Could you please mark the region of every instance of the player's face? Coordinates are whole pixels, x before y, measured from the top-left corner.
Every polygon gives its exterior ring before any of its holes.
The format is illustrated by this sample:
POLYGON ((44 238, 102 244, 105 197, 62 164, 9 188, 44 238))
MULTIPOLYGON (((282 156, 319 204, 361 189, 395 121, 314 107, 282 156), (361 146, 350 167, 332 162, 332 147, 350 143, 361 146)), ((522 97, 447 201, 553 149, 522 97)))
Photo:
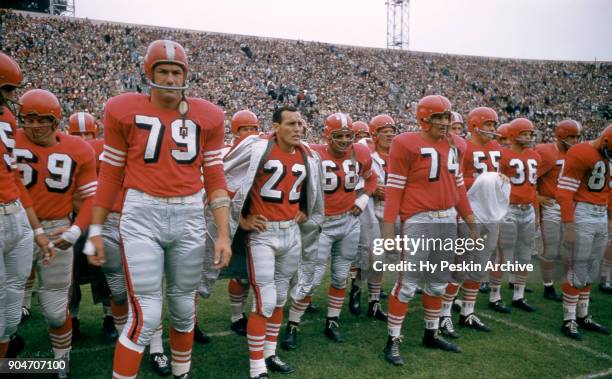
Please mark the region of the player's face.
POLYGON ((563 140, 565 144, 567 147, 568 148, 574 145, 579 142, 580 136, 578 135, 570 135, 563 140))
POLYGON ((32 142, 38 145, 45 146, 50 145, 55 137, 56 130, 55 121, 52 117, 32 115, 25 115, 22 119, 26 136, 32 142))
POLYGON ((434 139, 440 139, 446 136, 448 132, 450 125, 450 120, 451 116, 450 113, 444 113, 440 114, 435 114, 430 117, 430 122, 432 126, 428 133, 434 139))
MULTIPOLYGON (((175 87, 184 85, 185 79, 183 68, 179 65, 168 63, 163 63, 155 66, 153 73, 153 83, 166 86, 175 87)), ((181 91, 152 88, 152 96, 158 96, 161 101, 166 102, 172 102, 181 100, 182 95, 181 91)))
POLYGON ((258 134, 258 130, 257 126, 253 126, 249 125, 247 126, 243 126, 238 129, 238 132, 236 136, 238 139, 242 139, 250 135, 258 134))
POLYGON ((93 133, 89 132, 84 132, 86 133, 74 133, 73 135, 77 136, 84 140, 93 140, 95 137, 93 133))
POLYGON ((391 127, 384 127, 379 129, 376 133, 377 137, 377 145, 382 148, 385 149, 389 148, 393 139, 396 135, 395 128, 391 127))
POLYGON ((455 123, 450 126, 449 132, 458 135, 462 135, 463 131, 463 125, 460 123, 455 123))
POLYGON ((355 134, 355 140, 360 140, 364 138, 368 138, 370 137, 369 133, 368 133, 364 131, 359 131, 359 132, 355 134))
POLYGON ((331 133, 328 142, 330 148, 334 154, 342 154, 348 150, 352 145, 355 139, 355 136, 353 132, 348 130, 342 130, 331 133))
POLYGON ((508 138, 504 137, 499 137, 498 141, 501 146, 508 146, 509 144, 508 138))
POLYGON ((0 94, 2 97, 12 101, 16 101, 17 99, 17 94, 16 87, 7 85, 0 88, 0 94))
POLYGON ((303 120, 299 112, 293 112, 286 111, 282 112, 282 119, 280 123, 273 123, 273 128, 275 132, 278 142, 281 147, 295 147, 299 145, 303 130, 303 120))
POLYGON ((525 142, 522 141, 528 141, 532 139, 533 133, 530 131, 524 131, 519 133, 518 138, 522 142, 515 141, 515 144, 517 144, 520 146, 525 147, 529 147, 531 143, 525 142))

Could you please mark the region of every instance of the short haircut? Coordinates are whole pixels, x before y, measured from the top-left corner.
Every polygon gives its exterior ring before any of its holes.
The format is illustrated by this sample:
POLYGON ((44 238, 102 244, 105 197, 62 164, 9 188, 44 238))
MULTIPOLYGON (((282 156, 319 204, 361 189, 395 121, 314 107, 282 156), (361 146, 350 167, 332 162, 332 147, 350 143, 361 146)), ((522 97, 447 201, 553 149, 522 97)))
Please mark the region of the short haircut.
POLYGON ((286 111, 289 112, 296 112, 298 111, 296 107, 292 106, 282 106, 274 111, 272 118, 272 122, 274 123, 278 123, 278 124, 282 123, 282 113, 286 111))

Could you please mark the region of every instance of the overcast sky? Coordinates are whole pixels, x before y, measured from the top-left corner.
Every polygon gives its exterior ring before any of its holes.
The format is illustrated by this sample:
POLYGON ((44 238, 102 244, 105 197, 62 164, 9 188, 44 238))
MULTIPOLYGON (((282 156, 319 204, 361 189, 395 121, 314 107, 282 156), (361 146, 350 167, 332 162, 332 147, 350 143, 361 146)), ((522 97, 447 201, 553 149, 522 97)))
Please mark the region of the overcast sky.
MULTIPOLYGON (((410 0, 410 50, 459 54, 536 59, 595 60, 612 61, 612 0, 410 0)), ((351 45, 378 47, 386 47, 386 0, 130 0, 75 0, 77 17, 228 33, 318 41, 351 45)))

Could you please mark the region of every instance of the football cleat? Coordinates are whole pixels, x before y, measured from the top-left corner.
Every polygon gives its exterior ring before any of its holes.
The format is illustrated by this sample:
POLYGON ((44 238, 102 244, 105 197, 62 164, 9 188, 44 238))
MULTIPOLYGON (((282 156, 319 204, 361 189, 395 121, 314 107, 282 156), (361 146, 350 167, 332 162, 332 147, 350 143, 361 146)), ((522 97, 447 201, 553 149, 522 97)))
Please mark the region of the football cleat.
POLYGON ((80 319, 75 317, 73 317, 72 319, 71 317, 72 327, 72 342, 77 341, 81 338, 80 325, 80 319))
POLYGON ((562 302, 562 297, 557 294, 554 286, 552 285, 548 285, 550 286, 544 286, 544 298, 558 302, 562 302))
POLYGON ((527 312, 535 312, 536 310, 535 308, 528 304, 525 298, 520 298, 522 299, 514 300, 512 302, 512 306, 513 308, 517 308, 523 310, 527 312))
POLYGON ((246 336, 247 332, 247 327, 248 321, 247 316, 243 313, 242 317, 238 320, 234 322, 231 323, 230 328, 233 331, 237 334, 241 336, 246 336))
POLYGON ((171 375, 172 371, 169 364, 168 359, 166 355, 162 353, 154 353, 150 354, 150 358, 153 371, 158 375, 163 377, 171 375))
POLYGON ((588 316, 580 318, 579 316, 577 319, 577 323, 580 328, 586 330, 596 332, 607 335, 611 334, 608 329, 608 328, 592 320, 592 316, 588 314, 588 316))
POLYGON ((385 321, 386 322, 388 318, 387 313, 385 313, 379 301, 375 300, 369 302, 367 316, 371 318, 375 318, 381 321, 385 321))
POLYGON ((443 338, 438 335, 438 330, 425 329, 424 336, 422 341, 422 345, 426 347, 431 348, 439 349, 445 351, 458 353, 461 352, 460 348, 456 345, 447 341, 443 338))
POLYGON ((262 373, 256 376, 252 377, 249 378, 251 379, 260 379, 269 378, 269 376, 267 372, 263 372, 265 373, 262 373))
POLYGON ((29 308, 25 307, 22 306, 21 310, 21 314, 20 325, 26 322, 31 316, 31 311, 29 308))
POLYGON ((484 282, 480 284, 479 291, 481 293, 490 293, 490 287, 488 282, 484 282))
POLYGON ((60 358, 57 359, 60 360, 65 360, 66 362, 64 368, 54 372, 53 377, 55 379, 69 379, 70 377, 70 362, 69 353, 66 353, 65 355, 60 358))
POLYGON ((562 325, 561 330, 562 333, 566 336, 573 339, 578 340, 582 340, 582 337, 579 331, 577 322, 574 320, 565 320, 562 325))
POLYGON ((454 312, 459 313, 461 310, 462 305, 462 301, 458 299, 455 299, 452 304, 451 309, 454 312))
POLYGON ((10 339, 7 351, 5 357, 10 359, 13 358, 17 358, 18 354, 19 354, 23 351, 25 347, 25 343, 24 339, 20 336, 16 334, 15 334, 10 337, 10 339))
POLYGON ((204 331, 200 329, 198 325, 196 324, 194 328, 194 341, 201 344, 206 344, 210 343, 210 336, 206 335, 204 331))
POLYGON ((466 316, 462 315, 460 315, 459 324, 460 326, 470 328, 477 330, 487 332, 491 332, 490 328, 485 325, 474 313, 470 313, 472 314, 466 316))
POLYGON ((294 372, 295 368, 284 362, 276 355, 273 355, 265 359, 266 367, 270 370, 274 372, 278 372, 284 374, 288 374, 294 372))
POLYGON ((311 302, 308 306, 305 311, 307 313, 316 313, 318 311, 318 307, 311 302))
POLYGON ((489 301, 488 306, 491 309, 497 312, 507 314, 511 313, 511 309, 506 306, 502 300, 498 300, 494 302, 489 301))
POLYGON ((388 336, 387 343, 383 351, 385 359, 389 362, 396 366, 403 366, 404 362, 401 356, 399 348, 401 343, 403 339, 403 336, 391 337, 393 336, 388 336))
POLYGON ((601 282, 599 285, 599 290, 604 293, 608 294, 612 294, 612 283, 608 282, 601 282))
POLYGON ((460 337, 458 333, 455 331, 453 323, 452 318, 447 316, 442 316, 444 317, 440 317, 440 325, 439 329, 441 334, 447 337, 455 339, 460 337))
POLYGON ((109 344, 112 343, 117 340, 118 337, 118 333, 116 329, 114 324, 114 320, 112 316, 106 316, 103 321, 103 325, 102 332, 104 342, 109 344))
POLYGON ((354 284, 352 284, 349 295, 349 310, 353 315, 357 316, 361 314, 361 291, 360 287, 354 284))
POLYGON ((189 377, 189 373, 185 373, 183 374, 179 375, 175 375, 174 374, 173 379, 188 379, 189 377))
POLYGON ((281 347, 286 350, 291 350, 296 349, 297 345, 298 324, 291 322, 287 322, 287 327, 285 333, 281 342, 281 347))
POLYGON ((340 331, 337 317, 327 317, 326 320, 326 324, 324 333, 326 337, 335 342, 340 343, 344 342, 345 339, 340 331))

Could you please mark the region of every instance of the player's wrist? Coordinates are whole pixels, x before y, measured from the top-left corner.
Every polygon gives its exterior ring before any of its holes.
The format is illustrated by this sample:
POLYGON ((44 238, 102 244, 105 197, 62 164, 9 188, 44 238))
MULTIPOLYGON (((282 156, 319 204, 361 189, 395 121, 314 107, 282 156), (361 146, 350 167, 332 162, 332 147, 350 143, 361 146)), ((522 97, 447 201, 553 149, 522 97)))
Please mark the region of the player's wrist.
POLYGON ((88 236, 89 238, 102 235, 103 225, 97 224, 90 224, 89 229, 88 236))

